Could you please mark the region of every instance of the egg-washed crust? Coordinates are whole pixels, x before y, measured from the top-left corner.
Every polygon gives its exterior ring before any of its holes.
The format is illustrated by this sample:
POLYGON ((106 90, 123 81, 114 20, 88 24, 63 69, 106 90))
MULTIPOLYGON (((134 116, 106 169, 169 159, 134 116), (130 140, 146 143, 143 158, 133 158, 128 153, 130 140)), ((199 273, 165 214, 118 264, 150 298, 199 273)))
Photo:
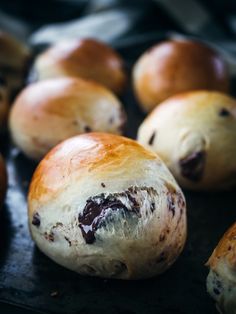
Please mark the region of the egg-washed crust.
POLYGON ((133 75, 133 83, 135 92, 138 99, 143 110, 147 112, 166 99, 176 94, 192 90, 204 89, 211 90, 216 90, 226 92, 229 90, 229 78, 228 71, 223 59, 214 50, 202 43, 186 40, 172 40, 159 43, 148 50, 141 56, 134 66, 133 75))
POLYGON ((226 232, 216 247, 212 254, 207 263, 207 266, 210 266, 212 270, 216 270, 218 263, 222 261, 223 260, 227 261, 229 267, 233 269, 231 270, 236 270, 236 223, 234 223, 226 232))
POLYGON ((41 78, 61 75, 79 77, 96 81, 119 94, 124 88, 126 81, 126 74, 125 74, 123 61, 119 55, 110 47, 103 43, 93 39, 80 39, 78 40, 73 40, 61 42, 51 47, 39 56, 36 60, 34 71, 36 71, 36 78, 42 79, 41 78))
POLYGON ((15 143, 27 156, 36 160, 40 160, 49 150, 60 142, 65 139, 79 134, 93 131, 120 134, 124 131, 124 127, 126 123, 126 115, 121 103, 113 93, 103 86, 95 82, 69 77, 65 77, 41 81, 33 84, 24 89, 19 95, 15 101, 10 113, 9 123, 12 137, 15 143))
POLYGON ((94 171, 106 173, 112 169, 112 171, 119 170, 122 163, 125 168, 134 167, 133 159, 135 155, 135 161, 146 159, 152 160, 159 159, 155 154, 145 149, 135 141, 124 137, 102 133, 90 133, 74 137, 60 144, 50 151, 42 161, 37 168, 32 179, 29 192, 29 199, 34 199, 38 200, 49 193, 52 198, 63 189, 64 189, 69 175, 75 172, 78 177, 86 175, 87 172, 94 171), (56 171, 60 168, 60 172, 56 171))

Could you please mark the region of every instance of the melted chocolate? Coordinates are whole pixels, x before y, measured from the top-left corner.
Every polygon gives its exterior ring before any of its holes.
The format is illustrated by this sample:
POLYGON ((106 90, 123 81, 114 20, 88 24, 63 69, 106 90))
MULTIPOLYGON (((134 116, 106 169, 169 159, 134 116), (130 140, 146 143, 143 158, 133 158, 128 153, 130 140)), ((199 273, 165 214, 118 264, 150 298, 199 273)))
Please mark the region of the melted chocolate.
POLYGON ((79 226, 82 232, 82 234, 87 244, 92 244, 95 240, 95 233, 98 228, 100 223, 102 219, 104 219, 107 214, 107 211, 110 209, 115 211, 121 210, 128 211, 127 207, 118 200, 107 198, 105 198, 103 194, 99 197, 92 198, 88 200, 81 216, 81 213, 79 216, 79 226))
POLYGON ((40 225, 40 221, 41 223, 40 218, 40 217, 38 213, 36 213, 38 212, 34 213, 33 217, 32 222, 33 225, 39 227, 40 225))
POLYGON ((132 187, 127 190, 120 193, 116 193, 108 195, 102 194, 92 197, 88 199, 82 213, 78 215, 79 225, 83 236, 87 244, 91 244, 95 242, 96 239, 95 236, 96 231, 106 222, 111 211, 118 211, 124 215, 134 215, 137 217, 141 217, 139 204, 136 198, 139 190, 145 190, 152 197, 156 196, 157 192, 152 188, 142 188, 132 187), (129 209, 122 201, 122 197, 129 200, 129 209))
POLYGON ((151 136, 148 142, 149 145, 153 145, 155 139, 156 133, 155 131, 154 131, 151 136))
POLYGON ((200 181, 203 175, 204 171, 206 157, 206 153, 203 151, 198 151, 200 152, 195 152, 188 156, 180 160, 179 163, 181 171, 181 174, 186 178, 190 180, 195 182, 200 181))

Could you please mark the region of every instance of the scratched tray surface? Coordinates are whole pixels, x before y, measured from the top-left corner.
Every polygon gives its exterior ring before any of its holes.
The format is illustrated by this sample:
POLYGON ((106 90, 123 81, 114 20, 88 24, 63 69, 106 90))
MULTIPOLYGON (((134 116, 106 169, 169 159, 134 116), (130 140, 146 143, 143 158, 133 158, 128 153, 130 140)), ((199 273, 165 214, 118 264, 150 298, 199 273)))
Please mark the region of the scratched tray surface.
MULTIPOLYGON (((30 237, 27 222, 27 207, 26 198, 29 182, 36 165, 28 160, 15 148, 10 143, 7 137, 1 140, 2 150, 6 158, 9 176, 9 185, 5 207, 0 214, 0 301, 14 304, 37 311, 45 313, 68 313, 72 314, 81 313, 125 313, 129 314, 138 313, 156 313, 165 314, 169 313, 216 314, 214 303, 206 293, 205 282, 208 271, 204 265, 223 232, 236 220, 235 199, 235 192, 214 193, 210 194, 185 192, 188 210, 188 237, 186 246, 181 256, 173 266, 167 272, 160 276, 152 279, 140 281, 132 281, 106 280, 95 278, 83 277, 56 264, 41 253, 35 246, 30 237)), ((138 126, 144 117, 140 111, 129 89, 123 99, 129 119, 129 124, 126 135, 135 138, 138 126)), ((127 57, 128 65, 132 64, 132 51, 123 49, 123 55, 127 57)), ((135 49, 135 58, 142 52, 135 49)), ((143 45, 142 50, 146 49, 143 45)))

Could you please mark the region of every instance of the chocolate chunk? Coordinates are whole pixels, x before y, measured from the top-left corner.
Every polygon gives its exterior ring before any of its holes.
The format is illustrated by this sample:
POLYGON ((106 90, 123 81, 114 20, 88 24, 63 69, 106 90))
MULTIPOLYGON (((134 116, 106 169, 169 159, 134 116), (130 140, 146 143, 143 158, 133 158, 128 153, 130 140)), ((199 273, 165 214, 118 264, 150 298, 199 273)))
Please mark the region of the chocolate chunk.
POLYGON ((151 212, 154 212, 155 208, 155 202, 152 202, 150 208, 151 212))
POLYGON ((222 108, 219 113, 219 114, 221 117, 225 117, 230 116, 230 111, 229 113, 228 109, 224 108, 222 108))
POLYGON ((88 126, 84 126, 84 131, 87 132, 91 132, 93 130, 88 126))
POLYGON ((127 207, 119 200, 117 200, 113 197, 109 197, 105 198, 104 194, 101 194, 100 196, 88 199, 85 207, 82 214, 79 214, 79 226, 82 232, 82 234, 87 244, 92 244, 95 240, 95 233, 99 226, 101 220, 105 218, 109 209, 116 211, 121 210, 128 211, 127 207))
MULTIPOLYGON (((88 199, 82 213, 79 214, 79 226, 81 230, 83 236, 87 244, 92 244, 96 240, 95 235, 96 231, 105 224, 111 222, 113 216, 112 212, 118 212, 126 217, 134 217, 138 218, 141 217, 140 210, 140 205, 137 198, 138 191, 146 191, 147 195, 151 198, 156 197, 157 193, 153 188, 141 187, 132 187, 127 190, 123 192, 106 195, 103 193, 94 197, 88 199), (128 205, 123 203, 125 200, 127 203, 127 198, 129 201, 128 205)), ((151 200, 149 201, 152 203, 154 202, 151 200)))
POLYGON ((44 232, 44 235, 45 239, 51 242, 54 242, 54 235, 52 231, 50 233, 44 232))
POLYGON ((151 136, 148 142, 149 145, 153 145, 155 139, 156 133, 155 131, 154 131, 151 136))
POLYGON ((34 213, 32 221, 32 224, 38 227, 40 226, 40 221, 41 223, 40 218, 40 217, 38 213, 36 213, 38 212, 34 213))
POLYGON ((195 182, 200 181, 203 175, 204 171, 206 157, 206 153, 203 151, 198 151, 200 152, 195 152, 184 158, 179 161, 179 163, 181 171, 182 176, 190 180, 195 182))
POLYGON ((64 236, 65 240, 68 242, 69 246, 71 246, 71 242, 68 237, 64 236))
POLYGON ((106 186, 102 181, 101 185, 104 189, 106 186))

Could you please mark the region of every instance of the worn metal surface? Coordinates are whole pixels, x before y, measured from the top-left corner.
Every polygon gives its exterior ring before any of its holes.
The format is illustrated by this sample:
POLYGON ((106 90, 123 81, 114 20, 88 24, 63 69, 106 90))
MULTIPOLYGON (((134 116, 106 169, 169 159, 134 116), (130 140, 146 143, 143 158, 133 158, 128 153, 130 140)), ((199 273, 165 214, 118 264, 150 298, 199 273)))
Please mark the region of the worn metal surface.
MULTIPOLYGON (((236 220, 235 192, 214 193, 213 194, 186 192, 188 212, 188 240, 184 251, 181 256, 171 269, 159 277, 143 281, 117 281, 83 277, 59 266, 38 251, 30 237, 27 224, 26 195, 29 181, 35 167, 36 166, 15 149, 5 144, 4 150, 7 161, 9 177, 9 186, 5 208, 0 212, 0 301, 11 303, 46 313, 87 313, 113 313, 117 314, 152 313, 167 314, 171 313, 192 314, 212 314, 217 313, 213 302, 206 293, 205 282, 207 269, 204 264, 224 231, 236 220)), ((129 116, 129 124, 127 135, 135 138, 137 127, 144 117, 137 107, 132 95, 128 91, 123 100, 129 116)), ((121 50, 130 65, 144 47, 135 49, 131 47, 121 50)))

